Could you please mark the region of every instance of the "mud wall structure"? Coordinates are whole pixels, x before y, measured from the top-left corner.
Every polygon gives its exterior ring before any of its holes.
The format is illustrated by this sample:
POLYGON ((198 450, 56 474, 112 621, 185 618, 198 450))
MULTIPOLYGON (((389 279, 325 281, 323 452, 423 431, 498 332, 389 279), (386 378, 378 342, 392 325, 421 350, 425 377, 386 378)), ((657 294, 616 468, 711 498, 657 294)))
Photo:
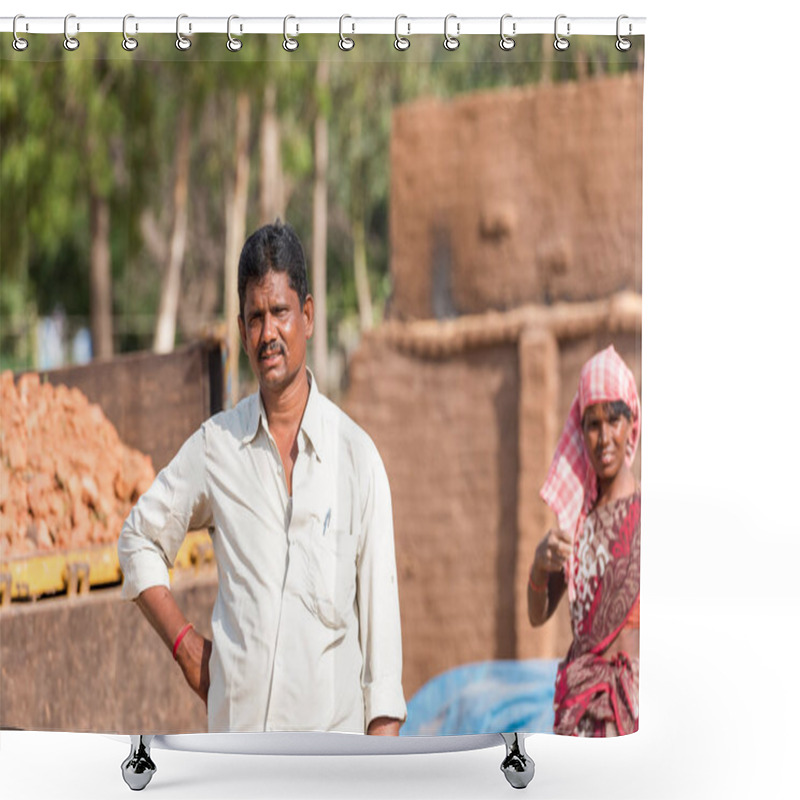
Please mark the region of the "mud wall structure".
MULTIPOLYGON (((207 731, 205 705, 187 688, 181 672, 167 649, 134 604, 120 599, 120 589, 108 589, 77 597, 45 600, 0 611, 0 727, 39 730, 128 733, 186 733, 207 731)), ((209 637, 211 613, 217 592, 216 571, 205 569, 200 576, 186 575, 173 580, 173 591, 178 603, 200 632, 209 637)))
POLYGON ((565 656, 571 637, 566 602, 543 627, 533 629, 527 619, 526 584, 536 545, 554 521, 538 495, 576 388, 581 365, 594 353, 612 343, 641 381, 641 73, 581 81, 472 94, 449 101, 423 100, 395 110, 392 127, 390 208, 392 296, 385 324, 365 337, 351 365, 345 409, 371 434, 384 460, 392 487, 404 647, 404 686, 407 698, 435 675, 461 664, 493 659, 565 656))
POLYGON ((123 442, 150 456, 156 471, 166 466, 186 439, 203 421, 223 407, 223 349, 219 342, 209 341, 186 345, 169 354, 157 355, 147 352, 128 354, 82 366, 67 367, 42 373, 41 379, 55 385, 64 385, 80 389, 92 403, 98 404, 117 431, 123 442))
MULTIPOLYGON (((565 602, 546 625, 533 630, 527 619, 526 585, 536 545, 554 520, 538 496, 584 362, 595 352, 612 343, 640 381, 641 302, 638 295, 626 293, 607 300, 549 307, 527 306, 510 312, 468 316, 447 322, 389 323, 365 338, 352 364, 346 410, 370 433, 384 460, 392 491, 404 651, 404 688, 408 697, 438 673, 462 664, 495 659, 564 657, 571 638, 565 602)), ((638 454, 633 470, 639 474, 638 454)))
POLYGON ((434 99, 406 105, 394 112, 391 145, 391 269, 394 287, 389 316, 398 319, 439 318, 513 308, 522 304, 591 300, 624 290, 641 291, 642 73, 629 73, 597 79, 471 94, 448 102, 434 99))
MULTIPOLYGON (((105 560, 110 549, 115 560, 117 547, 113 544, 98 548, 82 547, 30 556, 18 570, 17 560, 0 551, 0 709, 0 728, 120 732, 201 732, 207 729, 204 705, 186 687, 170 654, 134 604, 120 600, 120 588, 89 588, 88 576, 95 566, 93 559, 105 560), (18 595, 13 576, 34 574, 43 580, 52 573, 57 584, 63 577, 65 593, 21 602, 9 602, 9 594, 18 595), (85 566, 86 578, 77 589, 68 578, 70 566, 85 566), (63 565, 52 567, 61 556, 63 565)), ((197 343, 163 356, 143 353, 78 367, 52 371, 39 377, 51 383, 79 388, 94 403, 99 404, 125 443, 151 456, 155 469, 165 466, 187 437, 222 404, 222 355, 219 343, 197 343)), ((175 571, 173 585, 180 605, 199 630, 210 633, 210 618, 217 588, 215 566, 205 557, 187 560, 187 568, 175 571)), ((99 461, 95 469, 107 468, 99 461)))

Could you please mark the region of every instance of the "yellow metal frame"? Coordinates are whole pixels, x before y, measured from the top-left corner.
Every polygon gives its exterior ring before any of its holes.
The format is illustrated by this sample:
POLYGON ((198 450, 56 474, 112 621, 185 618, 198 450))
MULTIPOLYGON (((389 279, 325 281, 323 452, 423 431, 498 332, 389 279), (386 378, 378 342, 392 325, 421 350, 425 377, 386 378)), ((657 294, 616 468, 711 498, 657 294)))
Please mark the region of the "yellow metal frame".
MULTIPOLYGON (((0 605, 7 606, 14 600, 34 600, 40 597, 65 593, 69 596, 88 593, 92 587, 122 584, 122 575, 118 560, 116 543, 9 559, 0 563, 0 605)), ((208 530, 189 532, 176 557, 170 577, 174 571, 196 570, 214 563, 213 549, 208 530)))

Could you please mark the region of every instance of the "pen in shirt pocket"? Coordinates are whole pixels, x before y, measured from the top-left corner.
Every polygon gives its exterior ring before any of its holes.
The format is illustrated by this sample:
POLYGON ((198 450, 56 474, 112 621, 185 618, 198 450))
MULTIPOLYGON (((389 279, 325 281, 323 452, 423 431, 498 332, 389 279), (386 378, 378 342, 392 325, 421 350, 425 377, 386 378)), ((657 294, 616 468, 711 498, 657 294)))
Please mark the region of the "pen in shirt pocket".
POLYGON ((330 522, 331 514, 331 509, 329 508, 326 515, 323 525, 322 535, 324 536, 328 528, 330 522))

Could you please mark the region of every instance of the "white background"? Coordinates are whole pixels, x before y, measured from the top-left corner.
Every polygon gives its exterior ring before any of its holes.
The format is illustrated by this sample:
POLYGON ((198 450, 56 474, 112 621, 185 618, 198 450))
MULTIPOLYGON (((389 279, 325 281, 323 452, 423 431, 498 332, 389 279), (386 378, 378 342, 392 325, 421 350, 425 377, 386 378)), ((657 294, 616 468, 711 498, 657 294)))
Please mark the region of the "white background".
MULTIPOLYGON (((3 14, 121 16, 229 15, 282 16, 396 15, 525 16, 646 16, 645 119, 643 403, 646 432, 642 457, 644 508, 643 531, 641 732, 618 741, 582 741, 542 735, 527 739, 538 773, 526 794, 540 798, 616 798, 797 797, 798 779, 795 763, 800 731, 797 647, 800 614, 798 522, 794 502, 798 492, 797 341, 800 261, 795 234, 800 221, 797 111, 799 14, 794 3, 593 2, 492 4, 475 0, 347 1, 346 6, 299 0, 277 4, 239 0, 229 7, 216 0, 137 0, 126 6, 118 0, 21 0, 3 14)), ((503 748, 466 753, 414 756, 323 758, 201 755, 153 751, 159 770, 146 794, 154 798, 438 798, 509 797, 512 791, 498 770, 503 748)), ((130 798, 118 770, 128 747, 103 736, 0 732, 0 791, 4 798, 130 798)), ((0 46, 10 47, 10 34, 1 35, 0 46)))

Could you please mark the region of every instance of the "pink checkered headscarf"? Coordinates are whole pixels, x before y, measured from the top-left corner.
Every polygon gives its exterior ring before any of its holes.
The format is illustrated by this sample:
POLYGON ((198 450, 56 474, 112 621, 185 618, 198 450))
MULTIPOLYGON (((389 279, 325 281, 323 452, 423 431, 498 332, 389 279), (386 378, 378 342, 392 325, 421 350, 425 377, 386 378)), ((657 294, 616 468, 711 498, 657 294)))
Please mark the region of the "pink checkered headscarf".
POLYGON ((574 398, 545 482, 539 494, 557 516, 561 530, 573 533, 580 520, 586 516, 596 500, 597 490, 596 475, 585 450, 582 429, 582 420, 585 409, 592 404, 623 400, 632 411, 630 442, 625 461, 630 466, 635 455, 640 433, 640 404, 634 376, 613 347, 609 346, 586 362, 581 371, 578 390, 574 398))

